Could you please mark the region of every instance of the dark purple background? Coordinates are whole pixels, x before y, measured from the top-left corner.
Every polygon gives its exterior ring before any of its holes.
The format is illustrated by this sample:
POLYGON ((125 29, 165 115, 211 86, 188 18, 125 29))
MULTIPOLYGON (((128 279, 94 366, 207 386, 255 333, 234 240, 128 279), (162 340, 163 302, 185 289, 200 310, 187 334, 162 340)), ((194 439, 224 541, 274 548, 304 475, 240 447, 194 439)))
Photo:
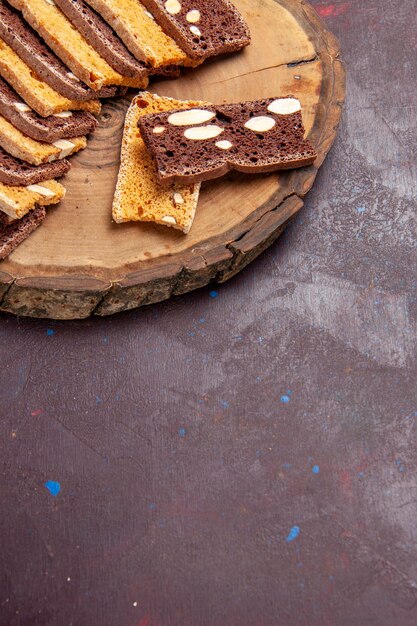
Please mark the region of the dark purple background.
POLYGON ((0 492, 1 591, 0 618, 1 626, 415 626, 417 622, 417 545, 416 252, 416 191, 411 152, 416 144, 415 96, 414 3, 410 0, 358 0, 314 5, 341 41, 348 72, 347 103, 339 136, 300 214, 282 238, 239 276, 215 291, 207 289, 152 307, 106 319, 63 323, 0 317, 2 478, 0 492), (61 490, 55 497, 44 483, 58 481, 61 490))

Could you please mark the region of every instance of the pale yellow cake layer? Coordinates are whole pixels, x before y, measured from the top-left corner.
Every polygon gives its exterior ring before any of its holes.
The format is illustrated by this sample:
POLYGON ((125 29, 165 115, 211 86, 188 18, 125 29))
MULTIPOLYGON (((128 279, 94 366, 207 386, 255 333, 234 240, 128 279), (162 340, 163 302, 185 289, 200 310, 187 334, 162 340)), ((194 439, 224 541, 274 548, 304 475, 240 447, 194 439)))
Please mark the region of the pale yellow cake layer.
POLYGON ((100 113, 101 105, 98 100, 94 100, 82 102, 68 99, 59 94, 43 81, 39 79, 26 63, 0 38, 0 74, 14 89, 25 101, 30 107, 40 115, 44 117, 69 110, 84 110, 96 114, 100 113))
POLYGON ((134 98, 127 112, 122 143, 120 169, 114 197, 112 213, 114 220, 119 223, 131 221, 152 222, 175 228, 184 232, 188 233, 192 225, 199 197, 200 184, 188 185, 173 184, 167 187, 160 184, 157 178, 156 168, 152 159, 145 146, 137 126, 139 118, 143 115, 176 109, 183 109, 201 106, 206 103, 190 101, 180 101, 143 92, 134 98))
POLYGON ((51 144, 37 141, 25 135, 2 116, 0 114, 0 146, 9 153, 15 157, 33 165, 38 165, 64 158, 73 154, 86 147, 87 141, 85 137, 78 137, 65 140, 60 140, 51 144))
POLYGON ((146 62, 155 67, 163 67, 169 65, 182 65, 189 64, 186 53, 179 48, 175 41, 166 34, 138 0, 87 0, 88 4, 100 14, 113 28, 133 55, 138 59, 146 62))
POLYGON ((141 88, 145 88, 148 82, 146 77, 124 77, 116 71, 93 49, 57 6, 48 2, 48 0, 10 0, 10 4, 22 12, 24 17, 62 61, 68 66, 77 77, 93 89, 97 90, 106 85, 118 85, 141 88))
POLYGON ((41 183, 40 185, 35 185, 27 187, 20 187, 10 186, 0 183, 0 210, 12 218, 17 219, 21 218, 36 206, 45 206, 58 203, 65 195, 65 189, 61 184, 54 180, 50 180, 41 183))

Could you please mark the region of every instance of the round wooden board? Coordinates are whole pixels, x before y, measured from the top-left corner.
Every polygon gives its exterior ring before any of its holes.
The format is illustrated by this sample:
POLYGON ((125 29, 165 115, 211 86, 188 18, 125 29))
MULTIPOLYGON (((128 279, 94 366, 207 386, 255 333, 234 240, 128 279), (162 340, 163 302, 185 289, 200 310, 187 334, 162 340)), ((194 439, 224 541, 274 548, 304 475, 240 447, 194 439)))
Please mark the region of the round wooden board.
POLYGON ((149 88, 156 93, 182 99, 201 99, 216 103, 241 101, 291 94, 300 98, 306 131, 320 154, 313 166, 290 172, 250 177, 234 173, 222 179, 203 184, 195 221, 189 236, 161 226, 137 223, 117 225, 111 221, 111 205, 116 181, 124 117, 129 97, 104 105, 99 128, 89 142, 87 149, 73 158, 71 173, 63 180, 68 196, 59 206, 49 210, 45 223, 6 260, 0 264, 0 310, 28 316, 61 319, 85 318, 93 314, 106 315, 152 303, 201 287, 213 281, 224 282, 242 269, 276 239, 303 204, 302 199, 312 185, 318 170, 334 140, 345 92, 344 68, 338 59, 339 49, 337 40, 325 27, 312 8, 301 0, 234 0, 250 25, 253 43, 241 53, 213 60, 194 71, 185 71, 180 79, 155 83, 149 88))

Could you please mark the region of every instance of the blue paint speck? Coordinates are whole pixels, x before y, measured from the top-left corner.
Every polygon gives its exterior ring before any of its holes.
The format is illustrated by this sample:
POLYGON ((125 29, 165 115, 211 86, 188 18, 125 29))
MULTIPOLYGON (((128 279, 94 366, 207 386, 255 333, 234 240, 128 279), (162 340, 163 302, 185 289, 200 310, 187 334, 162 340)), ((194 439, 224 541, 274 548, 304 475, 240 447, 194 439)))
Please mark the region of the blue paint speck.
POLYGON ((296 539, 299 535, 300 531, 300 528, 297 526, 293 526, 290 531, 286 539, 287 542, 291 542, 296 539))
POLYGON ((186 433, 186 429, 182 427, 178 429, 178 433, 180 437, 185 437, 186 433))
POLYGON ((50 480, 44 483, 44 485, 53 496, 56 497, 59 493, 61 489, 60 483, 55 481, 50 480))
POLYGON ((203 317, 202 316, 199 320, 199 321, 200 324, 204 324, 206 321, 207 320, 203 317))
POLYGON ((287 395, 282 395, 280 399, 281 403, 282 403, 286 404, 290 402, 290 397, 287 395))
POLYGON ((362 471, 358 473, 358 475, 360 478, 364 478, 365 475, 363 471, 362 471))
POLYGON ((210 297, 213 298, 217 298, 218 296, 218 292, 216 290, 212 290, 211 292, 210 290, 210 297))
POLYGON ((283 463, 282 466, 283 469, 289 469, 291 468, 291 464, 289 463, 283 463))
POLYGON ((406 471, 406 467, 405 466, 401 460, 402 459, 397 459, 396 458, 395 463, 398 469, 401 473, 404 473, 406 471))
POLYGON ((49 337, 54 335, 55 334, 55 330, 48 328, 46 332, 46 335, 49 337))
POLYGON ((188 336, 193 337, 197 336, 195 335, 197 334, 193 331, 189 331, 188 334, 188 336))
POLYGON ((357 207, 357 209, 356 209, 359 214, 361 214, 365 212, 366 208, 362 206, 361 207, 357 207))
POLYGON ((220 400, 222 401, 220 402, 223 408, 228 409, 230 406, 229 402, 224 400, 220 400))
POLYGON ((148 505, 148 509, 151 510, 155 510, 156 506, 156 504, 155 503, 151 503, 148 505))
POLYGON ((319 474, 320 472, 320 467, 318 465, 314 465, 312 468, 312 472, 315 474, 319 474))
POLYGON ((102 398, 100 396, 96 396, 95 398, 95 402, 98 406, 98 404, 102 404, 103 402, 102 398))

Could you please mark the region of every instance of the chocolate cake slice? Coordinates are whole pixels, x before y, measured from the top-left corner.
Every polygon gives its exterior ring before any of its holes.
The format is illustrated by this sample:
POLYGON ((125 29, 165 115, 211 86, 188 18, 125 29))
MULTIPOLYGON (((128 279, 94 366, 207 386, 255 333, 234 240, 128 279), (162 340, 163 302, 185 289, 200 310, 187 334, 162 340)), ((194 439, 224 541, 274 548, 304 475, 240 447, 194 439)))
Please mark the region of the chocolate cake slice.
POLYGON ((70 167, 69 161, 65 159, 34 166, 14 157, 0 147, 0 182, 12 186, 26 186, 35 184, 55 178, 59 178, 69 171, 70 167))
POLYGON ((92 132, 97 126, 97 121, 92 114, 85 112, 77 111, 61 113, 47 117, 41 117, 28 107, 28 106, 7 83, 0 78, 0 113, 11 123, 22 132, 34 140, 41 141, 47 143, 53 143, 58 140, 86 135, 92 132))
POLYGON ((86 40, 56 5, 54 0, 9 0, 9 4, 23 13, 23 17, 36 31, 51 49, 72 72, 76 76, 95 91, 100 90, 103 86, 114 85, 142 88, 147 86, 148 80, 146 75, 124 76, 115 70, 90 46, 86 40))
POLYGON ((250 34, 248 26, 242 16, 233 4, 228 0, 212 0, 208 2, 204 0, 142 0, 142 2, 154 16, 165 32, 172 37, 181 48, 192 58, 201 60, 224 53, 230 53, 241 49, 250 43, 250 34))
POLYGON ((156 163, 159 180, 164 183, 180 182, 185 183, 202 181, 217 178, 232 170, 250 173, 262 173, 310 165, 318 155, 309 141, 305 139, 301 113, 301 106, 298 100, 290 96, 283 98, 267 99, 236 104, 206 106, 182 111, 153 114, 140 118, 138 125, 146 145, 156 163))
POLYGON ((0 0, 0 36, 38 76, 57 92, 69 99, 84 101, 96 98, 107 98, 116 95, 117 88, 112 86, 103 88, 96 92, 76 78, 70 71, 42 41, 36 33, 22 18, 18 13, 7 4, 4 0, 0 0))
POLYGON ((132 55, 109 25, 87 4, 82 0, 55 0, 55 3, 83 36, 88 43, 106 60, 108 64, 121 74, 132 77, 140 75, 146 76, 148 72, 146 65, 138 60, 132 55))
POLYGON ((35 208, 19 220, 12 220, 5 214, 0 211, 0 260, 4 259, 12 253, 42 222, 46 216, 46 212, 44 207, 40 206, 35 208))

